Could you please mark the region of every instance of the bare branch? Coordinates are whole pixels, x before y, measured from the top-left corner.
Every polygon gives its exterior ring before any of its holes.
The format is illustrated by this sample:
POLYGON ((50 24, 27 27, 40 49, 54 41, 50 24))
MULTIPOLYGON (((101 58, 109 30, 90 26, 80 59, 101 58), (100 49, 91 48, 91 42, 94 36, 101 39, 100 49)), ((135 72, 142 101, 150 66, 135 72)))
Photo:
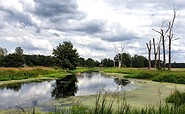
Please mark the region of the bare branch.
POLYGON ((154 29, 151 29, 154 31, 160 34, 162 33, 154 29))

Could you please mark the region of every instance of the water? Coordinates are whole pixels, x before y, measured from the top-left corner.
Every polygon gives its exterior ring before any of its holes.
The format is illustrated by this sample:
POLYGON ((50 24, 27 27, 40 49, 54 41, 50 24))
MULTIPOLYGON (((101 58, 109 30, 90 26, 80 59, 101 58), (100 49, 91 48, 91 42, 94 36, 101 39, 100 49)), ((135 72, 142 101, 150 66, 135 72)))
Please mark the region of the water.
POLYGON ((15 109, 23 107, 31 107, 48 101, 54 99, 60 98, 64 98, 70 96, 79 96, 97 94, 100 90, 102 88, 106 89, 108 91, 127 91, 132 90, 136 88, 134 84, 128 80, 110 77, 104 75, 98 72, 94 72, 90 73, 83 73, 83 74, 79 76, 71 75, 65 77, 65 78, 57 80, 46 81, 40 82, 36 82, 22 83, 14 84, 3 86, 0 87, 0 109, 15 109))

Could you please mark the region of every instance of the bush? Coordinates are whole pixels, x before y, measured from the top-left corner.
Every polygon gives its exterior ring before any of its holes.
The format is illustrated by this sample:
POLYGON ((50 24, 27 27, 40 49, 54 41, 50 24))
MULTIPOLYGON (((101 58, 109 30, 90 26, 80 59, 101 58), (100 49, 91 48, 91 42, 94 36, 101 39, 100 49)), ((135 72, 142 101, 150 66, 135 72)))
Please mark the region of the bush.
POLYGON ((185 104, 185 91, 184 93, 180 93, 178 90, 174 90, 176 91, 172 92, 170 96, 166 98, 166 102, 170 103, 174 103, 175 107, 176 106, 180 105, 185 104))

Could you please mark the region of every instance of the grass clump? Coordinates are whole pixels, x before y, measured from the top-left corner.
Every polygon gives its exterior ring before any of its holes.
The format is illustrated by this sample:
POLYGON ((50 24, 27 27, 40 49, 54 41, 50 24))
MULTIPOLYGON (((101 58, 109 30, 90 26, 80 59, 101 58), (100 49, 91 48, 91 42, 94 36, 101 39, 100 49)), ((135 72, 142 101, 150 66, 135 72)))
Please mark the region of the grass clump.
POLYGON ((181 93, 179 90, 175 89, 171 94, 170 96, 166 98, 166 102, 168 103, 172 103, 176 106, 184 105, 185 103, 185 92, 181 93))

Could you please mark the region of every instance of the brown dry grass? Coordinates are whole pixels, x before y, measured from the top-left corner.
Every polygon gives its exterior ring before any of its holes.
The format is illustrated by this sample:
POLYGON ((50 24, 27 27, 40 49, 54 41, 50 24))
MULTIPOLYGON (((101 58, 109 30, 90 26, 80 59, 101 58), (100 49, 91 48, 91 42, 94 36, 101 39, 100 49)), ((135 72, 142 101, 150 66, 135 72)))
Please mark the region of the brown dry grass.
POLYGON ((27 70, 33 70, 37 69, 50 70, 54 70, 54 69, 50 67, 36 66, 34 67, 22 67, 18 68, 10 67, 0 67, 0 71, 12 70, 13 71, 27 70))

